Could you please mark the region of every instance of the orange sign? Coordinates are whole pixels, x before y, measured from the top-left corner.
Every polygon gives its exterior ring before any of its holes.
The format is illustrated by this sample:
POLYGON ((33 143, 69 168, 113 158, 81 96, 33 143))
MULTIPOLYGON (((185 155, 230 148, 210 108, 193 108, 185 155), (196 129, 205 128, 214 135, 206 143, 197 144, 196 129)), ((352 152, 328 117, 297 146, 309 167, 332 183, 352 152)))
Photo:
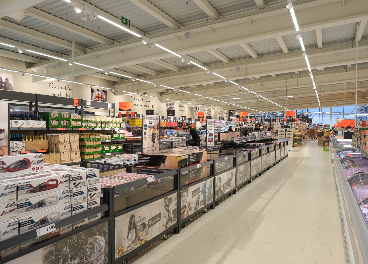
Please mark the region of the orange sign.
POLYGON ((79 128, 79 130, 86 130, 86 128, 79 128))
POLYGON ((239 118, 236 118, 236 122, 239 122, 239 118))
POLYGON ((243 122, 243 118, 240 118, 240 122, 243 122))
POLYGON ((295 122, 298 122, 298 118, 295 118, 295 122))
POLYGON ((202 117, 203 119, 204 115, 204 112, 199 112, 198 111, 197 116, 201 118, 202 117))
POLYGON ((46 153, 46 149, 40 149, 42 150, 38 150, 38 152, 46 153))
POLYGON ((284 122, 286 123, 287 122, 287 118, 284 118, 284 122))
POLYGON ((249 123, 250 122, 250 118, 247 118, 247 122, 249 123))
POLYGON ((126 117, 129 117, 129 112, 126 112, 126 117))
POLYGON ((119 117, 122 117, 122 113, 120 111, 119 113, 119 117))
POLYGON ((202 118, 200 118, 200 124, 202 124, 202 118))
POLYGON ((295 111, 286 111, 286 117, 295 117, 295 111))
POLYGON ((79 99, 74 99, 74 106, 77 106, 75 107, 79 106, 79 99))
POLYGON ((119 111, 131 111, 132 107, 132 103, 130 102, 119 102, 119 111))
POLYGON ((248 116, 248 112, 239 112, 239 116, 242 117, 247 117, 248 116))
POLYGON ((65 130, 65 128, 57 128, 57 130, 65 130))

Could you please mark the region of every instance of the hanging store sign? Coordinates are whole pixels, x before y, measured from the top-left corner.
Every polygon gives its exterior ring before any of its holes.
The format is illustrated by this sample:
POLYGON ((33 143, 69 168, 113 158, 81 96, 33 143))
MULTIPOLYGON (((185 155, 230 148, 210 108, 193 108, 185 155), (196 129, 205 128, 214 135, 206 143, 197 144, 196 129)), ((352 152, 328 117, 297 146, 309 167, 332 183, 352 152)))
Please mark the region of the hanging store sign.
POLYGON ((95 89, 91 88, 91 99, 92 101, 107 102, 107 91, 105 90, 95 89))
POLYGON ((286 111, 286 117, 295 117, 296 114, 295 111, 286 111))
POLYGON ((119 102, 119 111, 131 111, 132 109, 132 102, 119 102))
POLYGON ((203 118, 204 116, 204 112, 198 112, 197 115, 199 118, 203 118))

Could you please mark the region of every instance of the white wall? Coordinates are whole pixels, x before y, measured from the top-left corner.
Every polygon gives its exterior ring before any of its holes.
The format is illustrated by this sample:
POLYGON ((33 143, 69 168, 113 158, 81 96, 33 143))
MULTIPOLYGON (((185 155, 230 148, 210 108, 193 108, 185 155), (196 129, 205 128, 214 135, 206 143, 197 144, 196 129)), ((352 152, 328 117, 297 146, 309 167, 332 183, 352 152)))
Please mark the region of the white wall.
MULTIPOLYGON (((13 90, 17 92, 34 93, 38 94, 51 95, 61 93, 64 98, 67 94, 71 99, 71 91, 65 89, 65 87, 71 87, 71 83, 60 81, 43 82, 35 83, 35 77, 26 74, 23 76, 19 73, 0 70, 0 72, 13 74, 13 90), (62 89, 52 89, 53 86, 64 88, 62 89)), ((141 97, 136 95, 131 96, 127 95, 119 95, 115 96, 109 89, 107 95, 107 101, 110 103, 115 103, 115 107, 116 115, 119 111, 118 106, 119 102, 132 102, 132 111, 136 112, 139 114, 145 114, 147 109, 153 109, 155 113, 166 116, 166 99, 163 104, 158 99, 146 96, 141 97), (138 104, 138 106, 134 106, 134 104, 138 104), (143 101, 137 101, 143 99, 143 101), (149 107, 145 107, 146 104, 149 107)), ((0 57, 0 67, 27 72, 31 72, 25 68, 25 63, 21 61, 3 57, 0 57)), ((113 87, 113 82, 95 77, 85 76, 74 77, 76 82, 80 82, 107 87, 113 87)), ((85 85, 75 84, 74 87, 74 98, 89 100, 91 100, 91 90, 90 86, 86 87, 85 85)), ((184 108, 179 106, 180 103, 175 102, 175 106, 176 116, 195 117, 193 107, 188 107, 188 105, 184 105, 184 108)), ((159 93, 155 92, 146 94, 159 97, 159 93)))

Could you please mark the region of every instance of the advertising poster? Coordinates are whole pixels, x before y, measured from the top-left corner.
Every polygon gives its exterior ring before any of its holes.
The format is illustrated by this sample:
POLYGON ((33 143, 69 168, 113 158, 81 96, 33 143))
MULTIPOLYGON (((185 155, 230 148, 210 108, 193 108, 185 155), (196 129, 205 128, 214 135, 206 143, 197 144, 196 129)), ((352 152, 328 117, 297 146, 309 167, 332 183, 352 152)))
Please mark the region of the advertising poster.
POLYGON ((143 153, 154 153, 158 151, 159 151, 159 116, 146 115, 144 116, 143 117, 143 137, 142 141, 143 153))
POLYGON ((213 201, 213 178, 207 180, 187 188, 181 191, 181 212, 180 216, 182 220, 188 217, 209 204, 213 201))
POLYGON ((250 180, 250 162, 248 162, 238 167, 237 168, 237 185, 240 185, 250 180))
POLYGON ((215 199, 217 199, 224 195, 231 190, 235 188, 235 178, 236 170, 235 168, 233 169, 225 172, 215 177, 216 182, 215 191, 215 199))
POLYGON ((207 147, 214 147, 214 133, 215 135, 214 128, 214 120, 212 119, 207 119, 207 131, 206 135, 207 147))
POLYGON ((107 91, 105 90, 95 89, 91 88, 91 99, 92 101, 107 102, 107 91))
POLYGON ((13 75, 11 74, 5 73, 1 73, 0 71, 0 90, 11 91, 13 91, 13 75))
POLYGON ((132 102, 119 102, 119 111, 132 111, 132 102))
POLYGON ((174 102, 170 102, 166 103, 167 110, 175 110, 175 107, 174 102))
POLYGON ((8 127, 8 103, 0 103, 0 156, 4 155, 8 155, 8 138, 9 134, 8 127))
POLYGON ((108 264, 108 221, 105 222, 74 235, 61 240, 9 262, 9 264, 22 264, 26 263, 39 264, 49 264, 72 263, 99 264, 108 264))
POLYGON ((177 195, 176 193, 141 207, 126 214, 116 217, 116 239, 115 258, 118 258, 130 252, 155 237, 168 228, 174 225, 177 221, 177 195))

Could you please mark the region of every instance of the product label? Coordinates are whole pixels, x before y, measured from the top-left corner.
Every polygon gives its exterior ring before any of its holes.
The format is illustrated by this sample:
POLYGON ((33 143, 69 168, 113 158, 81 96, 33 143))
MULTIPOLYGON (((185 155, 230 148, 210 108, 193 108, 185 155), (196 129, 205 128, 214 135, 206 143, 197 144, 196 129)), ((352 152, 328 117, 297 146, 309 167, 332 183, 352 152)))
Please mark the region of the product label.
POLYGON ((56 231, 55 223, 54 223, 52 224, 51 224, 47 226, 40 228, 36 230, 37 234, 37 237, 39 237, 46 234, 56 231))

